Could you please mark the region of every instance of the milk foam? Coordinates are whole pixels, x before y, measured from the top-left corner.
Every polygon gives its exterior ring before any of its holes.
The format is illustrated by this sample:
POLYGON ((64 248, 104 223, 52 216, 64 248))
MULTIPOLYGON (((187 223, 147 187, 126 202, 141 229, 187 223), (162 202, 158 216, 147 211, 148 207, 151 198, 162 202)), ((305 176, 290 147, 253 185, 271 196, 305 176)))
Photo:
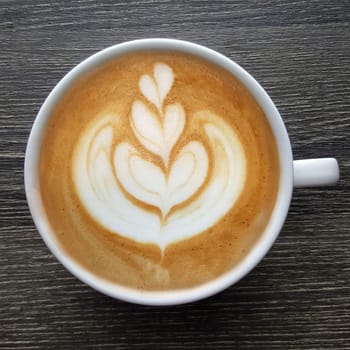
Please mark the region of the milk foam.
POLYGON ((164 249, 168 244, 195 236, 213 225, 230 210, 238 198, 244 185, 246 170, 246 162, 243 148, 238 137, 230 125, 219 116, 208 110, 199 111, 190 117, 196 119, 207 137, 207 141, 193 140, 182 140, 186 124, 186 115, 183 106, 179 103, 165 105, 165 100, 172 87, 175 77, 171 68, 163 63, 156 63, 154 67, 153 76, 143 75, 139 81, 139 89, 143 96, 131 105, 130 128, 145 152, 139 152, 138 147, 127 140, 114 144, 113 121, 121 117, 117 115, 109 115, 99 119, 87 127, 80 138, 75 149, 73 160, 73 177, 76 190, 81 201, 91 216, 108 230, 141 243, 153 243, 164 249), (143 157, 146 151, 156 156, 162 161, 162 167, 143 157), (174 147, 179 140, 186 141, 176 156, 171 157, 174 147), (145 102, 145 98, 156 107, 152 111, 145 102), (149 210, 150 206, 158 210, 149 210))

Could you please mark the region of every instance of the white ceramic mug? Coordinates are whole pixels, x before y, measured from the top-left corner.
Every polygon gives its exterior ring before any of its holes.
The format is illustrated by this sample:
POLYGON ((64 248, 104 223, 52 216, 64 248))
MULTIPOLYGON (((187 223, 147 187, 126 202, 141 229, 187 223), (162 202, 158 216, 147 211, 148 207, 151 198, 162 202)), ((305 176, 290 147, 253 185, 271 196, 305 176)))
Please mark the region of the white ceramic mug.
POLYGON ((286 218, 292 195, 293 187, 316 186, 331 185, 336 183, 339 177, 339 170, 337 161, 333 158, 313 159, 293 161, 291 146, 282 118, 269 96, 254 78, 237 64, 224 56, 210 49, 193 43, 170 39, 143 39, 119 44, 108 48, 88 58, 73 69, 57 84, 45 101, 40 110, 33 125, 28 142, 25 159, 25 187, 28 204, 34 221, 44 241, 55 256, 71 273, 84 282, 99 291, 110 296, 129 302, 152 305, 169 305, 186 303, 198 300, 215 294, 234 284, 252 270, 268 252, 278 235, 286 218), (111 58, 130 52, 140 50, 175 50, 199 56, 224 68, 242 82, 254 97, 265 113, 273 131, 278 148, 280 165, 280 183, 276 203, 269 222, 260 239, 242 261, 228 272, 209 282, 189 289, 169 291, 143 291, 124 287, 104 280, 84 269, 65 253, 59 246, 51 229, 41 200, 39 188, 38 163, 43 134, 52 110, 70 85, 87 72, 111 58))

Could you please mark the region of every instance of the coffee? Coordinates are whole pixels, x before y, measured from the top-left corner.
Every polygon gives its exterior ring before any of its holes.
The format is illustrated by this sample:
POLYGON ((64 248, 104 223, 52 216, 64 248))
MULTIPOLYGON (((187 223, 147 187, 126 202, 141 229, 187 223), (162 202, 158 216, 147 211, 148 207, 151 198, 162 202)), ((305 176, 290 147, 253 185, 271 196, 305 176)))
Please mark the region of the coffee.
POLYGON ((132 52, 112 60, 84 75, 71 87, 56 106, 46 128, 40 155, 40 191, 46 213, 58 243, 72 258, 95 275, 128 287, 149 290, 166 290, 192 287, 214 279, 238 264, 261 236, 273 210, 279 183, 279 165, 277 149, 269 124, 262 110, 248 91, 238 80, 222 68, 190 54, 165 51, 132 52))

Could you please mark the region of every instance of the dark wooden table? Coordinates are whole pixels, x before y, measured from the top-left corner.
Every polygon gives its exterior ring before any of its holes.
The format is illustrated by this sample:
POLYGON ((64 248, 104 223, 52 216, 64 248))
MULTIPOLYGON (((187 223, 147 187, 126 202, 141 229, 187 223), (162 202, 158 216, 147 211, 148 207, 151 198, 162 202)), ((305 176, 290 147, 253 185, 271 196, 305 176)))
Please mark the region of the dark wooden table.
POLYGON ((293 1, 213 1, 209 0, 175 1, 6 1, 0 0, 0 349, 312 349, 350 349, 350 86, 350 2, 325 0, 293 1), (190 40, 213 48, 238 62, 258 79, 276 103, 289 131, 296 159, 333 156, 340 160, 341 180, 335 188, 296 189, 285 226, 272 250, 254 271, 235 286, 207 300, 183 306, 158 308, 133 305, 114 300, 91 289, 72 276, 56 261, 39 236, 30 216, 24 195, 23 173, 24 153, 31 126, 40 106, 51 89, 64 74, 83 59, 103 48, 127 40, 147 37, 170 37, 190 40))

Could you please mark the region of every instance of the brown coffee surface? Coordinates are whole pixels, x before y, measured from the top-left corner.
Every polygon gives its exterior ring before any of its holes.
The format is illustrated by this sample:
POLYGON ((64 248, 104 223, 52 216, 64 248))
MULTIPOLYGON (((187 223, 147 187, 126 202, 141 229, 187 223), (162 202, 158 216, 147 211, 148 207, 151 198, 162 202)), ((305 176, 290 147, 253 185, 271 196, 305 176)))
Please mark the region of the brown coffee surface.
MULTIPOLYGON (((191 55, 173 52, 136 52, 114 59, 82 77, 73 85, 54 109, 45 132, 40 155, 40 191, 44 207, 54 234, 61 248, 78 263, 97 276, 125 286, 147 290, 167 290, 192 287, 214 279, 226 272, 241 261, 261 236, 268 222, 275 204, 279 181, 279 163, 277 149, 271 129, 263 112, 252 96, 238 80, 221 68, 191 55), (171 89, 164 101, 164 106, 180 104, 186 119, 182 133, 170 153, 168 163, 173 164, 190 141, 201 143, 208 159, 208 169, 199 187, 187 198, 166 210, 134 196, 127 190, 118 176, 118 168, 113 168, 116 186, 132 205, 159 218, 162 225, 201 196, 208 184, 214 181, 215 171, 212 164, 225 161, 214 159, 216 154, 203 128, 208 113, 218 115, 238 138, 244 152, 245 164, 245 179, 238 197, 229 209, 210 226, 186 238, 160 246, 152 242, 147 243, 134 240, 98 221, 87 207, 78 192, 74 180, 74 163, 77 156, 77 146, 88 127, 109 115, 112 134, 111 149, 124 142, 134 146, 135 152, 154 165, 169 178, 170 165, 154 152, 141 145, 132 127, 131 116, 133 103, 139 99, 155 116, 167 109, 159 110, 140 94, 139 79, 144 75, 154 76, 154 66, 158 61, 172 68, 175 78, 171 89)), ((142 236, 143 222, 137 222, 137 235, 142 236)), ((106 157, 112 165, 116 154, 112 151, 106 157)))

